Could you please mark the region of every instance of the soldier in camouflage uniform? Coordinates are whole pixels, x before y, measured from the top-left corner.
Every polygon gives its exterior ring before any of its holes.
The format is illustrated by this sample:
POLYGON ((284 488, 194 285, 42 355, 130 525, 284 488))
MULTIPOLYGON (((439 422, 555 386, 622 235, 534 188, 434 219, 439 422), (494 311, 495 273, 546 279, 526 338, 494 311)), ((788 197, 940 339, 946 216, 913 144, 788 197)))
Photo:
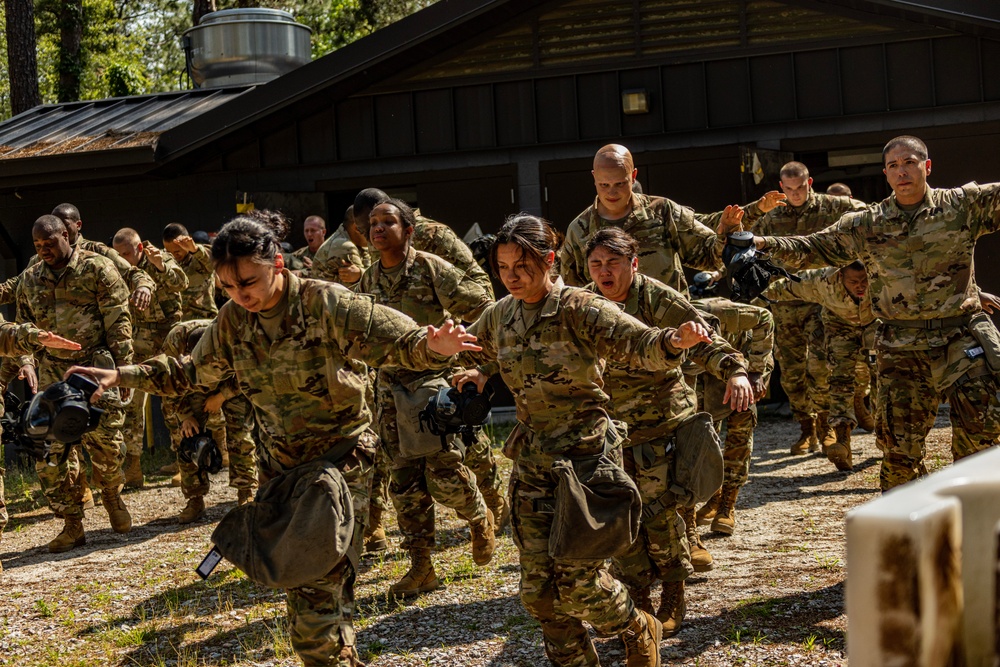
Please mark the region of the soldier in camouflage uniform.
MULTIPOLYGON (((436 255, 463 272, 493 299, 494 295, 492 284, 488 275, 476 260, 470 249, 455 233, 450 227, 420 215, 419 210, 415 210, 415 221, 413 233, 410 239, 411 246, 416 250, 436 255)), ((503 528, 509 510, 503 490, 503 482, 492 448, 492 443, 481 429, 476 432, 476 440, 466 451, 465 464, 475 475, 479 489, 495 518, 498 531, 503 528)), ((370 212, 375 206, 388 200, 388 195, 381 190, 370 188, 359 192, 353 205, 357 231, 368 237, 370 212)), ((383 458, 377 468, 373 488, 373 498, 387 497, 387 464, 383 458)), ((371 262, 377 262, 379 258, 377 249, 369 248, 371 262)), ((377 500, 372 503, 373 511, 380 512, 382 508, 377 500)), ((374 515, 371 530, 378 530, 379 526, 374 515)))
POLYGON ((182 224, 172 223, 165 226, 162 235, 163 246, 173 257, 188 277, 187 287, 182 291, 182 321, 213 318, 219 313, 215 301, 215 284, 210 254, 207 247, 196 243, 182 224))
MULTIPOLYGON (((42 260, 23 273, 16 299, 18 320, 32 322, 45 329, 54 329, 80 343, 82 348, 75 352, 44 351, 35 358, 40 388, 62 380, 65 369, 76 361, 108 368, 132 361, 131 328, 127 289, 114 265, 104 257, 70 245, 66 227, 56 216, 41 216, 34 224, 32 232, 35 248, 42 260)), ((82 441, 88 451, 102 488, 102 501, 109 514, 112 528, 120 534, 131 530, 131 517, 119 494, 124 481, 121 467, 124 460, 125 447, 121 429, 124 424, 124 411, 116 391, 101 397, 97 405, 105 411, 96 430, 84 434, 82 441)), ((51 552, 63 552, 84 544, 82 489, 71 482, 79 473, 79 461, 68 459, 56 465, 41 461, 36 468, 43 491, 53 510, 65 519, 63 531, 47 546, 51 552)), ((55 447, 52 456, 61 455, 61 448, 55 447)))
POLYGON ((302 277, 309 277, 319 248, 324 241, 326 234, 326 221, 320 216, 313 215, 307 217, 303 222, 303 233, 307 242, 306 246, 295 251, 291 254, 303 263, 304 267, 298 274, 302 277))
MULTIPOLYGON (((0 356, 5 358, 30 356, 47 348, 52 349, 75 350, 81 348, 79 344, 48 332, 44 332, 31 324, 24 324, 18 325, 7 322, 0 315, 0 356)), ((0 466, 0 539, 9 519, 5 503, 4 488, 4 480, 5 472, 4 468, 0 466)), ((7 388, 4 381, 0 391, 0 418, 4 413, 3 395, 7 388)), ((0 573, 4 570, 0 563, 0 573)))
POLYGON ((371 264, 371 257, 367 238, 358 231, 353 212, 353 205, 346 210, 342 223, 323 243, 316 252, 310 276, 316 278, 351 286, 357 283, 361 275, 371 264))
MULTIPOLYGON (((152 393, 186 395, 199 386, 211 387, 233 377, 253 406, 260 427, 262 479, 271 479, 301 464, 317 459, 348 441, 356 442, 355 448, 336 462, 351 490, 355 512, 354 548, 361 549, 376 442, 371 428, 372 415, 364 395, 368 365, 418 369, 447 367, 452 361, 428 350, 426 332, 407 316, 374 303, 372 297, 354 293, 327 282, 296 277, 286 270, 277 241, 287 230, 287 223, 273 217, 267 226, 260 219, 240 216, 223 227, 213 244, 213 260, 223 286, 232 298, 209 325, 189 357, 174 358, 161 355, 140 366, 127 366, 114 371, 79 369, 96 377, 105 388, 120 383, 152 393)), ((308 666, 356 667, 360 664, 355 647, 351 564, 346 558, 321 580, 286 591, 290 639, 297 656, 308 666)), ((455 341, 468 338, 452 331, 455 341)))
POLYGON ((646 611, 636 608, 622 583, 612 577, 603 560, 551 558, 548 550, 554 515, 545 509, 557 487, 552 463, 565 456, 593 456, 608 449, 617 459, 621 441, 605 408, 608 401, 602 376, 607 362, 656 372, 677 367, 683 358, 682 350, 710 340, 706 326, 688 321, 676 330, 652 330, 607 300, 587 290, 565 286, 552 272, 559 243, 558 233, 547 222, 522 213, 505 223, 491 252, 491 263, 511 294, 486 310, 468 331, 476 336, 482 351, 461 353, 459 359, 469 370, 455 376, 456 386, 473 380, 481 389, 492 372, 499 371, 515 397, 518 423, 505 448, 515 460, 511 494, 513 536, 520 553, 520 593, 523 604, 541 625, 546 656, 557 666, 599 665, 598 659, 584 621, 602 635, 620 634, 624 642, 628 666, 660 666, 661 623, 646 611))
MULTIPOLYGON (((781 369, 780 383, 788 398, 793 417, 800 424, 801 433, 790 449, 792 454, 803 454, 818 450, 828 431, 829 408, 828 387, 829 377, 824 346, 822 307, 816 304, 799 301, 790 301, 772 306, 776 329, 776 356, 781 369)), ((776 236, 804 235, 821 230, 836 221, 846 212, 863 209, 866 205, 848 197, 836 196, 815 192, 806 166, 799 162, 789 162, 781 168, 779 185, 786 198, 785 202, 764 199, 745 208, 744 226, 761 235, 776 236)))
MULTIPOLYGON (((408 443, 417 437, 418 424, 413 423, 409 406, 399 403, 404 393, 414 394, 425 388, 447 386, 451 371, 415 371, 385 367, 379 371, 376 402, 380 441, 390 463, 390 492, 403 538, 402 548, 409 551, 412 563, 410 570, 389 591, 395 596, 407 596, 429 591, 441 586, 429 556, 435 545, 435 501, 453 509, 469 523, 475 563, 483 566, 490 561, 495 546, 493 517, 476 485, 475 475, 463 464, 464 453, 459 438, 453 434, 441 441, 438 451, 421 456, 409 455, 408 443)), ((481 286, 439 257, 412 249, 409 241, 415 220, 414 212, 403 202, 391 199, 374 207, 370 216, 370 237, 372 245, 380 251, 380 259, 367 269, 359 282, 358 289, 375 297, 376 302, 404 313, 422 325, 439 325, 450 318, 472 322, 494 301, 481 286)))
MULTIPOLYGON (((679 629, 685 614, 684 581, 694 569, 686 533, 695 531, 693 511, 678 505, 670 489, 673 456, 670 446, 676 427, 697 412, 694 390, 686 383, 680 368, 650 372, 610 363, 604 373, 605 389, 610 395, 609 414, 629 425, 629 441, 623 452, 624 468, 637 484, 645 508, 639 537, 626 553, 614 559, 615 573, 627 586, 636 605, 652 613, 650 589, 655 580, 663 582, 660 604, 655 616, 663 623, 664 636, 673 636, 679 629)), ((593 282, 586 287, 617 303, 624 311, 650 327, 675 328, 688 321, 710 327, 683 295, 658 281, 638 273, 638 242, 621 229, 612 226, 596 232, 586 244, 587 266, 593 282)), ((700 343, 688 351, 687 359, 705 369, 729 388, 731 404, 745 412, 752 402, 753 391, 747 379, 747 366, 741 354, 716 334, 710 343, 700 343)), ((711 556, 699 571, 711 569, 711 556)))
POLYGON ((594 203, 570 223, 559 257, 561 274, 566 284, 579 286, 587 283, 585 250, 588 239, 600 229, 611 226, 620 227, 640 243, 639 271, 679 291, 687 290, 682 266, 706 270, 721 269, 721 253, 727 233, 736 229, 722 226, 718 233, 705 224, 717 223, 724 212, 701 217, 691 209, 665 198, 633 193, 631 187, 637 174, 631 154, 624 146, 612 144, 601 148, 595 156, 593 173, 597 194, 594 203))
MULTIPOLYGON (((181 320, 181 293, 188 285, 187 276, 173 258, 148 242, 143 242, 137 232, 130 228, 121 228, 113 238, 113 247, 129 264, 142 270, 154 280, 157 288, 150 306, 141 312, 134 308, 131 313, 133 329, 133 353, 136 359, 146 359, 159 354, 165 338, 171 327, 181 320)), ((125 484, 126 488, 142 488, 144 484, 141 462, 145 431, 147 398, 144 392, 135 392, 125 409, 126 422, 123 431, 126 445, 125 484)))
POLYGON ((826 457, 841 470, 848 471, 852 469, 851 432, 858 423, 854 410, 858 360, 867 360, 874 345, 875 335, 879 322, 872 311, 867 274, 864 266, 859 260, 841 268, 812 269, 798 273, 801 283, 783 278, 772 283, 762 296, 774 301, 797 300, 820 304, 823 308, 823 321, 826 338, 827 363, 830 369, 830 434, 822 444, 826 457))
POLYGON ((925 439, 934 422, 940 400, 945 397, 951 406, 953 456, 958 459, 995 444, 1000 436, 1000 383, 980 352, 984 345, 972 335, 972 325, 990 326, 982 310, 972 267, 976 238, 1000 230, 1000 184, 979 185, 975 183, 952 189, 933 189, 926 184, 931 165, 925 144, 915 137, 903 136, 891 139, 883 150, 884 171, 894 194, 862 211, 846 214, 836 224, 806 237, 754 237, 758 249, 768 249, 776 260, 797 268, 828 265, 845 266, 860 258, 868 273, 873 313, 883 321, 876 338, 878 381, 876 440, 884 454, 880 475, 881 488, 885 491, 927 473, 923 462, 925 439))
MULTIPOLYGON (((721 430, 724 421, 726 430, 723 451, 724 463, 724 479, 722 488, 697 512, 696 520, 698 525, 711 525, 711 531, 725 535, 732 535, 736 526, 735 507, 739 492, 748 479, 753 445, 753 435, 758 419, 756 405, 743 412, 734 411, 724 403, 725 386, 710 374, 699 374, 701 408, 713 415, 717 430, 721 430)), ((699 311, 713 317, 720 333, 733 347, 741 352, 746 360, 755 399, 760 400, 765 395, 774 363, 773 358, 774 325, 771 313, 766 309, 717 297, 693 299, 692 303, 699 311)), ((696 290, 692 286, 691 293, 695 296, 696 290)))
MULTIPOLYGON (((237 505, 251 501, 256 482, 256 452, 252 432, 254 423, 252 405, 241 392, 235 378, 228 378, 211 391, 197 389, 183 395, 168 395, 163 397, 164 418, 171 432, 172 446, 176 453, 182 439, 210 429, 209 416, 214 403, 220 403, 220 409, 225 418, 225 432, 213 432, 213 437, 217 442, 224 437, 230 448, 230 486, 238 489, 237 505)), ((205 510, 204 498, 210 490, 210 480, 207 473, 199 473, 197 464, 177 460, 182 492, 188 503, 178 516, 178 524, 192 523, 202 516, 205 510)), ((171 329, 162 348, 162 354, 178 358, 191 354, 212 320, 191 320, 177 324, 171 329)))

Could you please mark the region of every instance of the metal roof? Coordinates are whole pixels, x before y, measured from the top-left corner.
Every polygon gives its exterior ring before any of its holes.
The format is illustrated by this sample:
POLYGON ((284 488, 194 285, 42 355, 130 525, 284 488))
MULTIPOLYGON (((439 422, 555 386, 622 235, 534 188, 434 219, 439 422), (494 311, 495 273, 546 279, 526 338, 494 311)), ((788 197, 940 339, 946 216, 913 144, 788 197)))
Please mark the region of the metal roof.
POLYGON ((0 160, 50 156, 148 146, 151 158, 159 137, 162 133, 233 99, 251 88, 249 87, 198 90, 40 106, 27 111, 0 124, 0 160))

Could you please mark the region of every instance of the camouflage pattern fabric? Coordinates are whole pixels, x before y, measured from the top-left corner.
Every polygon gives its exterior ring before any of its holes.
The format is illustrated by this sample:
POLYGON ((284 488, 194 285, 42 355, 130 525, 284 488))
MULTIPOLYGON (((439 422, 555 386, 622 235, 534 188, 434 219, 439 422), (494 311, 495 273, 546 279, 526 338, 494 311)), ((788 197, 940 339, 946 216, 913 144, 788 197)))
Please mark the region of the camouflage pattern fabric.
MULTIPOLYGON (((17 318, 80 343, 82 350, 45 350, 35 354, 39 387, 43 388, 61 380, 64 373, 71 365, 78 364, 109 368, 132 361, 131 327, 128 302, 129 294, 120 275, 109 259, 85 250, 75 249, 64 269, 57 275, 43 262, 39 262, 24 272, 17 294, 17 318)), ((121 468, 124 460, 125 448, 122 432, 125 416, 117 391, 104 392, 96 405, 105 410, 97 429, 84 435, 81 441, 90 453, 95 473, 105 490, 125 483, 121 468)), ((81 488, 71 482, 79 475, 79 459, 75 458, 50 467, 44 460, 36 466, 43 492, 54 512, 67 517, 83 517, 81 488)), ((55 461, 62 452, 62 446, 53 446, 51 460, 55 461)))
MULTIPOLYGON (((498 467, 496 458, 492 448, 492 442, 483 428, 476 431, 475 439, 471 446, 466 447, 464 461, 465 465, 475 477, 477 486, 487 506, 491 508, 499 507, 505 492, 504 479, 498 467)), ((501 517, 494 517, 498 522, 501 517)))
POLYGON ((518 423, 504 451, 517 452, 511 486, 513 536, 520 553, 521 602, 541 624, 546 655, 557 665, 593 665, 590 642, 584 622, 590 623, 599 634, 608 635, 623 631, 635 610, 624 586, 608 572, 605 562, 555 560, 548 556, 548 540, 553 517, 534 501, 552 498, 557 484, 551 472, 554 457, 591 455, 602 451, 610 419, 605 407, 609 399, 603 388, 602 372, 607 362, 655 372, 679 366, 684 354, 668 343, 672 330, 650 329, 611 302, 587 290, 565 286, 559 278, 530 323, 525 322, 520 302, 508 296, 487 309, 470 328, 483 350, 459 354, 460 363, 468 367, 495 365, 515 397, 518 423))
POLYGON ((416 250, 436 255, 466 274, 471 280, 482 287, 492 301, 495 297, 489 276, 477 262, 471 250, 449 226, 421 215, 420 210, 414 210, 416 221, 410 245, 416 250))
POLYGON ((1000 437, 1000 402, 996 395, 996 377, 984 371, 982 358, 970 359, 964 352, 978 346, 964 323, 943 321, 980 312, 979 290, 974 281, 973 256, 976 238, 1000 229, 1000 184, 971 184, 951 189, 928 188, 918 210, 908 213, 897 206, 894 195, 859 212, 847 214, 834 225, 806 237, 764 239, 775 259, 795 267, 842 266, 860 258, 868 271, 873 313, 884 321, 877 334, 876 348, 879 379, 876 438, 884 452, 880 483, 884 490, 923 475, 924 442, 942 397, 952 403, 953 451, 957 458, 990 446, 1000 437), (903 326, 894 323, 918 322, 921 326, 903 326))
POLYGON ((817 304, 846 322, 864 327, 870 324, 876 319, 871 306, 871 293, 867 292, 858 302, 849 294, 843 282, 840 267, 829 267, 822 269, 810 269, 796 273, 801 282, 797 282, 784 278, 776 280, 764 291, 763 296, 771 300, 784 302, 801 301, 817 304))
POLYGON ((786 303, 775 303, 771 307, 776 329, 775 346, 775 357, 781 368, 780 379, 781 386, 787 396, 794 419, 798 421, 811 417, 815 418, 817 412, 827 411, 829 404, 829 370, 826 364, 825 335, 823 328, 822 307, 814 304, 786 303))
POLYGON ((210 251, 206 246, 195 244, 195 250, 187 255, 179 264, 187 276, 188 284, 181 294, 182 300, 182 319, 186 321, 197 319, 213 318, 219 313, 215 301, 215 293, 214 270, 212 265, 210 251))
MULTIPOLYGON (((426 333, 408 316, 374 303, 373 298, 324 281, 298 278, 285 270, 289 302, 282 324, 283 335, 271 343, 256 316, 232 302, 226 303, 188 357, 178 358, 161 355, 138 366, 120 368, 122 384, 153 393, 182 395, 191 392, 196 385, 213 386, 233 376, 253 406, 262 442, 259 465, 263 480, 315 459, 348 439, 360 442, 353 452, 338 463, 355 495, 355 545, 359 550, 368 514, 368 497, 375 452, 370 430, 371 413, 365 398, 368 366, 390 365, 412 369, 444 368, 455 362, 427 350, 426 333)), ((288 608, 293 649, 308 664, 335 664, 342 651, 353 651, 354 632, 351 623, 353 604, 346 583, 348 569, 337 569, 310 586, 288 591, 288 608)))
MULTIPOLYGON (((164 341, 172 326, 180 321, 182 313, 181 293, 188 285, 188 277, 168 252, 162 250, 161 255, 165 270, 159 271, 143 253, 137 266, 156 282, 156 289, 149 305, 144 311, 138 311, 132 306, 130 311, 133 327, 133 343, 134 357, 139 360, 147 359, 160 353, 164 341)), ((125 407, 126 416, 123 431, 127 454, 141 456, 144 440, 146 421, 147 395, 143 392, 134 392, 132 399, 125 407)), ((143 245, 152 245, 147 241, 143 241, 143 245)))
POLYGON ((330 237, 326 238, 317 251, 313 261, 313 266, 310 272, 310 277, 336 283, 345 284, 339 277, 338 269, 343 266, 353 265, 363 272, 371 265, 371 258, 368 248, 360 247, 353 242, 343 225, 340 225, 330 237))
MULTIPOLYGON (((390 463, 389 494, 395 508, 403 540, 402 549, 433 547, 435 530, 434 500, 453 509, 466 521, 477 521, 486 516, 486 504, 476 485, 476 476, 463 464, 463 453, 456 435, 448 436, 440 452, 416 459, 404 457, 400 450, 400 429, 412 427, 398 420, 393 388, 401 386, 413 388, 440 378, 450 381, 451 370, 415 372, 384 367, 379 372, 376 393, 380 443, 390 463)), ((439 324, 450 317, 471 322, 492 302, 491 296, 471 277, 438 256, 409 248, 400 271, 391 276, 384 272, 379 261, 367 269, 359 282, 358 289, 374 295, 377 303, 393 308, 411 317, 420 325, 439 324)))
MULTIPOLYGON (((850 424, 852 430, 858 424, 854 409, 854 397, 858 389, 859 369, 867 366, 868 352, 873 349, 876 330, 879 323, 874 321, 865 326, 855 325, 837 316, 831 311, 824 311, 824 326, 827 338, 826 344, 830 371, 830 425, 836 425, 842 423, 850 424)), ((866 380, 868 373, 862 374, 866 380)))
POLYGON ((742 223, 744 227, 761 236, 800 236, 819 231, 839 220, 847 212, 864 210, 866 206, 863 202, 849 197, 831 195, 811 191, 807 200, 801 207, 790 206, 778 206, 766 213, 761 212, 756 201, 744 207, 745 214, 742 223))
POLYGON ((590 282, 587 267, 585 248, 590 237, 602 228, 614 226, 622 228, 640 242, 639 271, 679 291, 686 291, 687 285, 683 270, 684 266, 700 270, 715 270, 722 267, 721 254, 726 237, 719 237, 714 230, 699 222, 693 210, 665 198, 633 193, 633 210, 626 218, 614 221, 604 220, 597 212, 597 200, 570 223, 564 243, 559 251, 560 273, 566 284, 582 286, 590 282))

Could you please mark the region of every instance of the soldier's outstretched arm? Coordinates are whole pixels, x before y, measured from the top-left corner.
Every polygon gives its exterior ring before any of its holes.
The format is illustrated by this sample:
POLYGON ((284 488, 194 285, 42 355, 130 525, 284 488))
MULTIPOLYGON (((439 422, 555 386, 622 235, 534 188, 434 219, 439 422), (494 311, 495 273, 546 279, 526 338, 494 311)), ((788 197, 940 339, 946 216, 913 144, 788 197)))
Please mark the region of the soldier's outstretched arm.
POLYGON ((29 323, 18 324, 4 321, 0 317, 0 356, 11 357, 19 357, 25 355, 30 355, 44 348, 74 350, 82 349, 80 344, 51 332, 44 331, 29 323))
POLYGON ((846 213, 840 220, 824 229, 807 236, 767 237, 754 236, 754 242, 757 250, 766 250, 775 262, 793 269, 816 268, 848 265, 860 257, 865 247, 865 229, 870 219, 870 213, 866 210, 846 213))

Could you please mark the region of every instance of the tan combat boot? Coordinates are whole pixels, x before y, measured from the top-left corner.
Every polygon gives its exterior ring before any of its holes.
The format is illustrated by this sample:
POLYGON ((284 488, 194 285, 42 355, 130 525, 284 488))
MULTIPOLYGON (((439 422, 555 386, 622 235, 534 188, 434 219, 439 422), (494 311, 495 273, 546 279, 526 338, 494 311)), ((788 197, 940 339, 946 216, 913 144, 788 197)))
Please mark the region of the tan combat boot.
POLYGON ((792 455, 804 455, 810 451, 814 451, 818 444, 816 432, 816 424, 814 420, 810 415, 799 420, 801 432, 797 440, 791 446, 790 451, 792 455))
POLYGON ((866 431, 871 432, 875 431, 875 421, 874 416, 869 408, 867 398, 859 390, 854 397, 854 409, 858 427, 866 431))
POLYGON ((735 517, 735 505, 740 488, 737 484, 725 483, 721 491, 721 499, 718 511, 712 523, 711 531, 726 535, 732 535, 735 529, 736 522, 735 517))
POLYGON ((63 529, 58 536, 48 543, 48 550, 52 553, 61 553, 86 544, 86 539, 82 521, 82 518, 66 518, 63 529))
POLYGON ((470 532, 472 540, 472 553, 474 562, 481 566, 488 564, 492 558, 496 544, 494 515, 491 510, 487 508, 485 517, 477 522, 470 522, 470 532))
POLYGON ((181 474, 178 470, 177 474, 176 472, 171 479, 171 487, 178 487, 182 486, 181 474))
POLYGON ((820 451, 825 452, 826 448, 835 442, 835 434, 829 423, 829 411, 817 412, 816 424, 818 447, 810 447, 810 452, 820 451))
POLYGON ((179 467, 177 461, 173 462, 165 465, 158 469, 158 473, 164 475, 173 475, 179 472, 179 467))
POLYGON ((194 522, 200 518, 205 512, 204 496, 193 496, 189 498, 185 507, 178 515, 177 520, 177 524, 189 524, 194 522))
POLYGON ((663 633, 661 622, 655 617, 644 611, 636 609, 636 614, 625 631, 620 635, 625 646, 626 667, 661 667, 660 646, 663 633))
POLYGON ((696 512, 696 522, 698 526, 710 525, 717 512, 721 496, 721 488, 696 512))
POLYGON ((127 454, 123 470, 125 477, 124 488, 135 489, 140 489, 144 488, 144 479, 141 464, 141 459, 140 455, 127 454))
POLYGON ((87 483, 85 471, 81 470, 79 482, 83 489, 82 498, 83 510, 89 510, 94 509, 95 506, 93 493, 88 483, 87 483))
POLYGON ((364 534, 364 553, 372 553, 384 551, 388 550, 388 542, 382 521, 383 508, 372 503, 369 510, 369 522, 364 534))
POLYGON ((254 489, 248 488, 238 488, 237 502, 237 506, 241 506, 246 504, 252 501, 254 497, 254 489))
POLYGON ((436 575, 430 555, 431 551, 429 548, 412 548, 410 551, 411 567, 400 581, 390 587, 389 592, 392 597, 408 597, 431 591, 440 587, 441 583, 436 575))
POLYGON ((691 564, 695 572, 706 572, 714 569, 714 562, 712 557, 701 541, 696 526, 694 508, 681 507, 678 511, 685 523, 685 531, 689 543, 691 564))
POLYGON ((487 499, 487 505, 492 512, 495 520, 494 533, 496 537, 500 536, 506 526, 510 521, 510 505, 504 494, 498 493, 494 493, 492 498, 487 499))
POLYGON ((113 529, 116 533, 126 533, 130 532, 132 525, 132 521, 131 516, 120 495, 120 490, 116 487, 108 487, 103 489, 102 494, 102 502, 109 515, 110 522, 113 529))
POLYGON ((651 587, 649 585, 641 587, 627 587, 629 595, 632 600, 635 607, 651 614, 653 613, 653 608, 651 598, 651 587))
POLYGON ((684 596, 684 581, 664 581, 662 585, 660 604, 655 616, 662 624, 664 638, 671 637, 678 633, 686 612, 686 606, 684 596))
POLYGON ((838 423, 834 429, 835 441, 831 446, 827 447, 826 452, 827 457, 840 471, 851 471, 853 467, 851 444, 851 425, 848 423, 838 423))

